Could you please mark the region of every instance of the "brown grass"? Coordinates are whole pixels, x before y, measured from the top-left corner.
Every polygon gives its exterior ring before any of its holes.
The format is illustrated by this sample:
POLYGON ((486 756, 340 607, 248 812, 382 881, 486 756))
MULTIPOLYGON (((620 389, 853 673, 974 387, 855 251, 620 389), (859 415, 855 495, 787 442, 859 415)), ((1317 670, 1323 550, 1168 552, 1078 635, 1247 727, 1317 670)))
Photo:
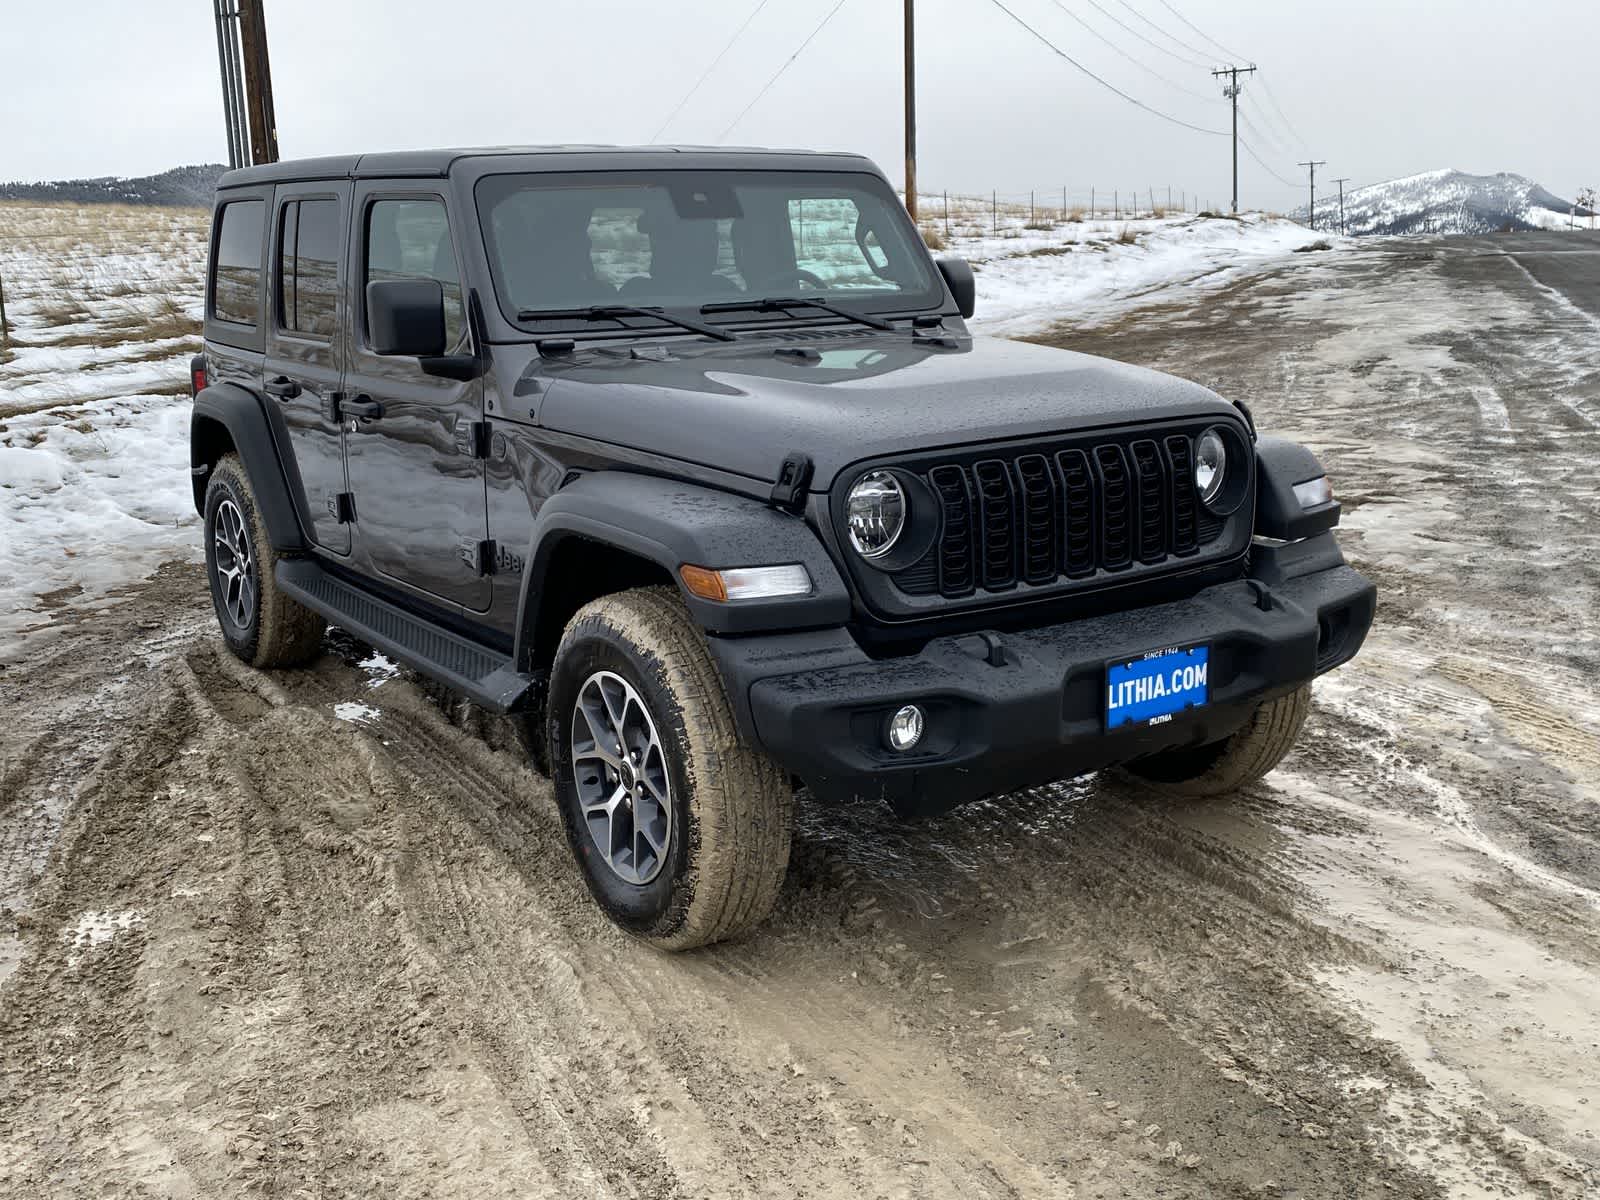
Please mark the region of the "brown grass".
POLYGON ((1118 232, 1114 240, 1120 244, 1136 244, 1138 239, 1137 233, 1132 230, 1131 226, 1124 224, 1118 232))
POLYGON ((921 235, 927 247, 931 250, 942 251, 947 248, 946 240, 938 227, 934 225, 923 225, 920 229, 921 235))

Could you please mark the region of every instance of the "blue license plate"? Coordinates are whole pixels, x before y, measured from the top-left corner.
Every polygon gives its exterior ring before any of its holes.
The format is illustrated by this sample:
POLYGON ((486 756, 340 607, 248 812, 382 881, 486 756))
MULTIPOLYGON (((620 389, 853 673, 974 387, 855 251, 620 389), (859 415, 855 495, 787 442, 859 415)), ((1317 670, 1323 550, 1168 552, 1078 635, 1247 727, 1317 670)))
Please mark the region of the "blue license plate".
POLYGON ((1185 710, 1205 705, 1208 700, 1208 646, 1156 650, 1133 660, 1111 663, 1107 669, 1106 729, 1112 729, 1131 724, 1151 725, 1164 723, 1185 710))

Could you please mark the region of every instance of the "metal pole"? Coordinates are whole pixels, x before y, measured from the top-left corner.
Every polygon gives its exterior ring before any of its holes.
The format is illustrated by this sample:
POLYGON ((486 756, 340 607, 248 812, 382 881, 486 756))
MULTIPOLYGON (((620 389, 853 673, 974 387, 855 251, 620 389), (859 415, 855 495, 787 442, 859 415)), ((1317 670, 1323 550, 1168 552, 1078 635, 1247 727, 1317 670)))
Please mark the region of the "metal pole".
POLYGON ((9 343, 9 327, 6 314, 3 277, 0 277, 0 339, 9 343))
POLYGON ((1034 190, 1030 190, 1030 225, 1037 224, 1035 212, 1035 194, 1034 190))
POLYGON ((950 216, 948 190, 944 191, 944 221, 945 235, 948 240, 950 234, 950 216))
POLYGON ((992 194, 992 231, 997 234, 998 232, 998 220, 997 191, 992 194))
POLYGON ((914 222, 917 218, 918 210, 916 190, 916 126, 914 0, 904 0, 904 78, 905 100, 905 172, 906 206, 914 222))

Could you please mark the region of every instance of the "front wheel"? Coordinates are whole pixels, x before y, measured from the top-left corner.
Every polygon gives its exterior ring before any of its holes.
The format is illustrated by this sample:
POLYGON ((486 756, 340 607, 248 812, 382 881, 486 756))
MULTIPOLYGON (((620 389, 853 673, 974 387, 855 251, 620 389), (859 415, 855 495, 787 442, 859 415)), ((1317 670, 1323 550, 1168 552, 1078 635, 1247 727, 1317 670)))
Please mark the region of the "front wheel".
POLYGON ((1185 798, 1203 798, 1226 794, 1257 781, 1273 770, 1292 748, 1310 711, 1311 685, 1307 683, 1291 693, 1261 704, 1242 728, 1227 738, 1202 746, 1167 750, 1127 764, 1124 770, 1161 791, 1185 798))
POLYGON ((665 949, 680 950, 728 938, 758 923, 774 905, 787 868, 792 830, 792 788, 773 762, 741 741, 721 681, 704 641, 678 596, 668 588, 647 588, 606 596, 582 608, 567 626, 553 662, 546 719, 552 772, 568 839, 594 898, 612 920, 629 932, 665 949))

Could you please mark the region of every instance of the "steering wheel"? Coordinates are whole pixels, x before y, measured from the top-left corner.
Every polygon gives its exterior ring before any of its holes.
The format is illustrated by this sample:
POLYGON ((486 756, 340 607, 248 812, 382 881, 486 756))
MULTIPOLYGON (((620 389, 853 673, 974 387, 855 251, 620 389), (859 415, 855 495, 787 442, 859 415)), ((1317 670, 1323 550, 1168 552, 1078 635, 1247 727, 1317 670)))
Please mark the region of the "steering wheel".
POLYGON ((763 280, 758 287, 752 290, 758 294, 783 290, 780 286, 797 282, 816 291, 827 291, 827 284, 820 276, 808 270, 797 267, 790 270, 783 270, 763 280))

